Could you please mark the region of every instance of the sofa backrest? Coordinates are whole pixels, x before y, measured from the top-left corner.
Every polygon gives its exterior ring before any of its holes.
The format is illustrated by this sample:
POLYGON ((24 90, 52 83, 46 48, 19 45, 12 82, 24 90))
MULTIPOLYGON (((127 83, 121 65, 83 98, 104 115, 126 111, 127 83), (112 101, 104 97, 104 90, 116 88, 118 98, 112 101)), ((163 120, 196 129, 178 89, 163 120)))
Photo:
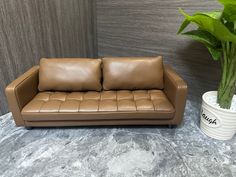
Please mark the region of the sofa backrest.
POLYGON ((50 90, 59 91, 86 91, 90 90, 99 91, 102 89, 101 82, 101 59, 79 58, 54 58, 48 59, 44 58, 40 60, 39 79, 39 85, 38 87, 39 91, 46 91, 50 90))
POLYGON ((163 65, 162 56, 156 57, 107 57, 102 59, 103 71, 103 90, 113 90, 126 89, 130 90, 141 89, 163 89, 163 65))

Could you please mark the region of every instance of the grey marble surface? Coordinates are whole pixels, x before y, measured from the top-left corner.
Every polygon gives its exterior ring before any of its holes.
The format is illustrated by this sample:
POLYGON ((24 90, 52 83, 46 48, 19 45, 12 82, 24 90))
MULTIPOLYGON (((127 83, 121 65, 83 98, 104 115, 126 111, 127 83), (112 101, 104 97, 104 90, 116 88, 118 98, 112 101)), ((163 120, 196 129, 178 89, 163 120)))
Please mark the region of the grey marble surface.
POLYGON ((195 105, 188 100, 185 115, 185 119, 182 126, 175 129, 169 129, 165 127, 105 127, 81 128, 77 127, 71 128, 40 128, 29 130, 23 128, 15 127, 10 113, 0 117, 0 177, 6 177, 71 177, 75 176, 82 177, 140 177, 138 176, 164 177, 236 177, 236 137, 229 141, 218 141, 210 138, 201 133, 198 127, 199 118, 198 113, 199 105, 195 105))

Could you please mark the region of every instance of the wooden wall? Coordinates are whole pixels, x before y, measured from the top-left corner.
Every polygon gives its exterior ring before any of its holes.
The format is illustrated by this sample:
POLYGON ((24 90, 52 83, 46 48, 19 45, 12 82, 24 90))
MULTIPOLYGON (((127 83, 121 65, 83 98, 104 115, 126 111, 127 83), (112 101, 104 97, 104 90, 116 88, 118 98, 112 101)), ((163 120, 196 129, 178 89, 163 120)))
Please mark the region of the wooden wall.
POLYGON ((96 29, 95 0, 1 0, 0 3, 0 114, 6 113, 8 110, 4 92, 5 86, 32 66, 38 64, 40 57, 96 57, 97 53, 96 38, 96 29))
POLYGON ((185 79, 188 83, 189 89, 189 98, 196 101, 200 102, 201 96, 202 93, 209 90, 216 90, 220 71, 218 64, 213 61, 207 51, 202 45, 184 37, 175 35, 183 19, 177 9, 180 7, 187 11, 185 12, 192 13, 197 10, 208 11, 212 9, 222 8, 218 5, 216 5, 216 0, 149 0, 142 1, 138 0, 97 0, 97 31, 99 56, 150 56, 163 55, 165 63, 171 64, 185 79))

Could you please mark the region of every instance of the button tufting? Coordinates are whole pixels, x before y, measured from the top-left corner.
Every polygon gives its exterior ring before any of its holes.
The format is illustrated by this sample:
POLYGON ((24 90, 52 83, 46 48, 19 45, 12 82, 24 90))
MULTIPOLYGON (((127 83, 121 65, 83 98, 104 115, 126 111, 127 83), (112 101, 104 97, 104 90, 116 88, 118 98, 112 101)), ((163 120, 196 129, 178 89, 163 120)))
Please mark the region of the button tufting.
POLYGON ((139 90, 135 91, 123 90, 118 91, 106 91, 98 92, 94 91, 82 92, 41 92, 36 95, 33 100, 24 107, 23 112, 85 112, 94 112, 101 111, 99 112, 116 111, 168 111, 166 112, 175 110, 165 95, 162 90, 139 90))

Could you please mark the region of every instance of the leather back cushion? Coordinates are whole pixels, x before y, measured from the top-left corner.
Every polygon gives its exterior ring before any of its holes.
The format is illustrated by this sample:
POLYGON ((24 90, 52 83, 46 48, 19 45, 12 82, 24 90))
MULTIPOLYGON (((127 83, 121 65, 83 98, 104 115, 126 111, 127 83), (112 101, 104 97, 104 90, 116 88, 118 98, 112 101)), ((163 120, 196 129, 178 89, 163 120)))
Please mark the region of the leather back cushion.
POLYGON ((39 84, 38 89, 41 91, 53 90, 56 91, 85 91, 89 90, 100 91, 102 87, 101 84, 101 59, 77 58, 58 58, 46 59, 44 58, 40 60, 39 79, 39 84))
POLYGON ((108 90, 127 89, 131 90, 140 89, 163 89, 163 66, 162 57, 161 56, 157 57, 131 57, 103 58, 103 86, 104 90, 108 90))

